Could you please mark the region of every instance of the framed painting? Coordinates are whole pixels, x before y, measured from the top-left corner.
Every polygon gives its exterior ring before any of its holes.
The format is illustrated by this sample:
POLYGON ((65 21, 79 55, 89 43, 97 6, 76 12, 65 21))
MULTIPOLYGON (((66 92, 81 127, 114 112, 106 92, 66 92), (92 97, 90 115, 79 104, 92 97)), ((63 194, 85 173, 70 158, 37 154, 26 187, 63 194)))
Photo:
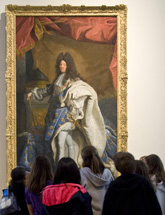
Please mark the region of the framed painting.
POLYGON ((114 154, 118 151, 127 151, 127 67, 126 44, 126 28, 127 9, 126 5, 93 7, 64 5, 60 6, 25 6, 7 5, 6 10, 7 54, 6 60, 7 66, 6 77, 7 93, 7 118, 6 138, 7 146, 7 182, 10 178, 10 173, 13 168, 17 166, 21 166, 25 167, 26 171, 30 171, 31 166, 36 156, 40 154, 47 154, 51 161, 53 167, 62 156, 69 156, 73 158, 81 168, 81 149, 87 145, 92 145, 96 147, 105 164, 110 167, 113 163, 114 154))

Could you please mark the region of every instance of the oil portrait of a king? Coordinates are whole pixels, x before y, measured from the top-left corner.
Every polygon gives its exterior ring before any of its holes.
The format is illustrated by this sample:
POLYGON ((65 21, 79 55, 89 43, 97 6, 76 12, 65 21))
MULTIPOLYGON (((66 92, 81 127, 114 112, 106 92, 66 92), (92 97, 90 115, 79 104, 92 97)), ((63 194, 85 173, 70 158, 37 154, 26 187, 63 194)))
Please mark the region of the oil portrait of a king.
POLYGON ((17 165, 24 166, 28 172, 35 157, 40 154, 47 154, 51 160, 53 167, 61 157, 69 156, 74 159, 79 166, 81 166, 81 149, 87 145, 92 145, 96 147, 102 159, 105 163, 112 161, 117 150, 117 101, 116 97, 117 93, 117 17, 109 16, 98 17, 68 16, 59 17, 57 16, 16 16, 16 47, 17 51, 16 62, 17 86, 16 90, 17 104, 17 165))

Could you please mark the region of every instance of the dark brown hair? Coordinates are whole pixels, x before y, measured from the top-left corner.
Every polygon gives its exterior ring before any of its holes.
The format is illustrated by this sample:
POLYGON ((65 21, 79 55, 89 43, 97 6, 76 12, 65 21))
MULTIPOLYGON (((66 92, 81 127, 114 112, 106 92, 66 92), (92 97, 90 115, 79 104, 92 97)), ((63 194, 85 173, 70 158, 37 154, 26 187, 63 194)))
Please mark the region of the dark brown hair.
POLYGON ((91 169, 93 173, 97 174, 102 173, 103 173, 105 167, 103 163, 98 154, 97 149, 93 146, 87 146, 82 149, 81 154, 83 161, 82 165, 83 167, 87 167, 91 169))
POLYGON ((148 170, 145 164, 142 160, 135 160, 136 164, 136 172, 137 174, 142 175, 148 179, 150 182, 149 174, 148 170))
POLYGON ((61 73, 60 69, 59 67, 62 60, 64 60, 65 61, 67 66, 64 79, 63 82, 64 85, 68 79, 75 80, 78 78, 80 78, 80 76, 77 72, 76 66, 75 65, 74 60, 70 53, 69 52, 63 53, 61 52, 57 58, 55 67, 56 69, 56 77, 55 81, 57 78, 61 73))
POLYGON ((115 154, 114 160, 115 166, 118 171, 123 174, 129 174, 135 172, 135 166, 136 168, 134 156, 131 153, 127 152, 119 152, 115 154))
POLYGON ((57 167, 55 173, 54 180, 53 184, 70 183, 80 184, 81 179, 80 174, 78 167, 76 163, 72 158, 68 157, 64 157, 60 159, 57 165, 57 167))
POLYGON ((27 181, 27 185, 28 191, 35 193, 40 193, 41 190, 46 186, 48 181, 53 179, 53 176, 51 164, 47 156, 45 155, 41 155, 37 156, 32 166, 30 173, 28 174, 27 181))
POLYGON ((155 154, 150 154, 152 155, 149 155, 145 157, 145 161, 147 165, 149 171, 149 175, 155 175, 156 179, 156 183, 160 183, 162 180, 165 187, 165 173, 163 164, 160 158, 160 157, 155 154))

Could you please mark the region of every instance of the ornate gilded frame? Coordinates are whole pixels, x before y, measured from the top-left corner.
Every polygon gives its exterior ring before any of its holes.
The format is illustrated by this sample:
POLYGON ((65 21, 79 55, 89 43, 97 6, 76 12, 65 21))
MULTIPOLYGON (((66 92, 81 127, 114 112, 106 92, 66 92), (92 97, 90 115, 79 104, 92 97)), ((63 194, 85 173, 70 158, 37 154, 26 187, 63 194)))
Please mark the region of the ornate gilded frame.
POLYGON ((17 159, 16 152, 16 92, 16 16, 58 16, 113 16, 117 16, 117 36, 118 34, 117 43, 117 66, 118 64, 117 73, 117 133, 118 151, 127 151, 127 136, 128 138, 127 129, 127 46, 126 40, 127 38, 127 8, 125 5, 111 6, 105 6, 105 5, 97 7, 95 6, 72 6, 68 5, 56 6, 28 6, 6 5, 6 30, 7 34, 6 39, 6 53, 7 51, 6 60, 6 85, 7 89, 6 93, 7 101, 7 114, 6 119, 7 123, 6 132, 7 154, 7 182, 9 182, 11 170, 16 166, 17 159))

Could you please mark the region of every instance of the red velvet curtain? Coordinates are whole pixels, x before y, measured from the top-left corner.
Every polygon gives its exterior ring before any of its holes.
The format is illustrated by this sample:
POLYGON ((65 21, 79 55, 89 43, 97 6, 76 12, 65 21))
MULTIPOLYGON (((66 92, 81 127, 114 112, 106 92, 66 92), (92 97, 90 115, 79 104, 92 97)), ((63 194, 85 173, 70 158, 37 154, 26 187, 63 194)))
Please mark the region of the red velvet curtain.
POLYGON ((86 41, 102 43, 106 43, 110 44, 115 45, 113 57, 109 67, 113 77, 113 81, 115 89, 117 89, 117 44, 116 46, 117 40, 117 17, 43 17, 45 16, 37 17, 27 17, 17 16, 16 19, 16 40, 17 56, 24 55, 25 52, 32 49, 37 41, 42 38, 42 33, 47 32, 56 31, 63 35, 74 39, 78 41, 86 41))

